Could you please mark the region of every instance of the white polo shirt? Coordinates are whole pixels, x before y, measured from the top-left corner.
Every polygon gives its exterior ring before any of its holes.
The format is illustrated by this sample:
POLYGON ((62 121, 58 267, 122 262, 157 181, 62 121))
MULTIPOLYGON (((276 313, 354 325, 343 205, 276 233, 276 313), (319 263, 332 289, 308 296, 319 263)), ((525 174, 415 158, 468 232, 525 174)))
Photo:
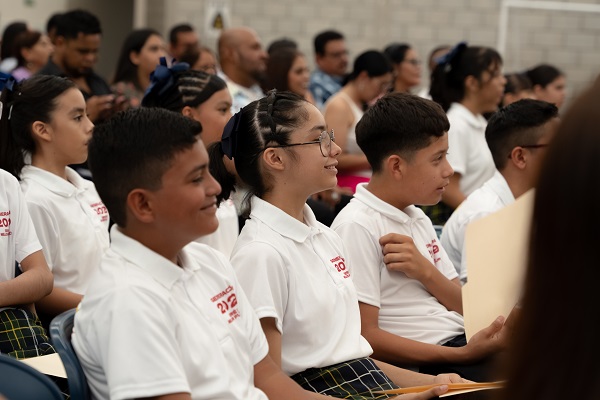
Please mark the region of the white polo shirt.
POLYGON ((122 233, 115 224, 111 230, 111 247, 106 253, 76 314, 73 338, 73 346, 81 362, 95 399, 126 399, 150 397, 180 392, 191 393, 193 399, 267 399, 266 395, 254 386, 253 367, 268 354, 268 345, 256 315, 240 287, 231 266, 221 253, 205 245, 192 242, 179 253, 180 267, 122 233))
POLYGON ((196 242, 205 244, 215 249, 220 251, 227 257, 229 257, 232 251, 239 234, 239 223, 237 210, 233 200, 228 199, 223 201, 222 201, 217 210, 216 215, 219 221, 219 225, 216 231, 208 235, 203 236, 197 239, 196 242))
POLYGON ((0 282, 8 281, 15 277, 15 261, 20 262, 29 255, 42 249, 39 242, 17 179, 6 171, 0 169, 0 278, 0 282))
POLYGON ((482 187, 471 193, 463 203, 456 209, 443 227, 441 238, 441 242, 463 283, 467 282, 467 270, 465 248, 465 236, 467 225, 474 221, 501 209, 514 202, 515 199, 505 179, 497 169, 492 178, 487 181, 482 187))
POLYGON ((103 254, 109 246, 109 237, 108 233, 109 217, 107 210, 96 191, 92 182, 84 179, 71 168, 66 168, 67 180, 42 169, 32 166, 26 166, 21 173, 21 187, 47 262, 53 273, 55 286, 80 294, 84 293, 89 283, 92 274, 99 264, 103 254))
POLYGON ((342 238, 351 260, 351 271, 358 294, 359 301, 379 308, 379 327, 388 332, 414 340, 431 344, 441 344, 465 332, 463 317, 454 311, 450 311, 431 295, 420 281, 408 277, 402 272, 388 270, 383 260, 383 254, 379 239, 387 233, 398 233, 412 237, 417 249, 450 280, 456 278, 457 274, 447 255, 438 242, 436 233, 429 219, 418 207, 412 206, 400 210, 378 198, 366 189, 366 184, 358 184, 354 198, 340 212, 331 226, 342 238))
POLYGON ((315 367, 324 367, 362 357, 368 357, 373 349, 361 335, 360 317, 356 292, 350 276, 346 252, 340 238, 330 229, 317 221, 309 206, 304 205, 304 224, 267 202, 253 196, 250 217, 246 222, 234 249, 231 260, 239 279, 259 318, 275 317, 277 329, 282 333, 282 370, 290 375, 315 367))
POLYGON ((450 124, 448 136, 449 143, 448 160, 455 172, 461 174, 459 187, 466 196, 483 185, 494 174, 495 168, 492 156, 485 138, 486 120, 482 115, 475 115, 460 103, 452 103, 447 113, 450 124))

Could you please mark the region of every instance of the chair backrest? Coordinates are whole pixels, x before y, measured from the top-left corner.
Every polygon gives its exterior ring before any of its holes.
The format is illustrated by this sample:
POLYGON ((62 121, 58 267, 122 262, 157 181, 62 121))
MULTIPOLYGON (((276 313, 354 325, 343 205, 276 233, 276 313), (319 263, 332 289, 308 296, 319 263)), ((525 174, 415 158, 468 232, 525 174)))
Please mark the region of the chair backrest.
POLYGON ((18 360, 6 355, 0 354, 0 394, 9 399, 36 399, 63 400, 63 396, 57 385, 49 378, 32 367, 18 360))
POLYGON ((53 318, 50 324, 50 337, 53 345, 60 357, 65 367, 71 400, 87 400, 91 399, 89 387, 83 370, 71 343, 71 338, 76 308, 64 312, 53 318))

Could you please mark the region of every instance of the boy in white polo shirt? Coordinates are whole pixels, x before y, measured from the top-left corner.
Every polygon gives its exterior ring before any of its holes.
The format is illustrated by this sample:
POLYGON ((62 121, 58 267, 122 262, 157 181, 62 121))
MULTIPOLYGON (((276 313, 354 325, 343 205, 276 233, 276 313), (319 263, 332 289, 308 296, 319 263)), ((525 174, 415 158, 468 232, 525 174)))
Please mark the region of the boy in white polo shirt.
POLYGON ((419 371, 433 374, 455 372, 468 379, 480 381, 489 379, 487 358, 503 349, 505 340, 502 316, 466 343, 462 313, 461 287, 455 270, 439 242, 430 220, 415 205, 430 205, 438 203, 453 171, 446 158, 448 150, 448 120, 440 106, 433 102, 414 95, 394 93, 385 96, 367 111, 357 126, 357 140, 373 169, 373 176, 369 183, 360 185, 353 200, 336 217, 332 227, 342 238, 352 263, 351 273, 357 290, 361 314, 362 332, 374 349, 373 357, 399 365, 418 367, 419 371))
POLYGON ((231 266, 222 254, 205 245, 192 242, 198 237, 212 232, 218 227, 216 198, 221 188, 208 171, 208 155, 198 135, 202 129, 199 123, 180 114, 160 109, 141 108, 126 111, 97 127, 90 145, 89 163, 97 189, 115 222, 111 230, 111 245, 92 281, 75 317, 73 345, 82 365, 95 399, 161 398, 165 399, 259 399, 308 398, 303 390, 284 374, 268 356, 268 345, 256 315, 240 287, 231 266))
POLYGON ((533 188, 545 153, 545 149, 554 133, 558 123, 558 108, 554 105, 540 100, 524 99, 507 106, 494 113, 488 122, 485 136, 497 169, 494 175, 483 186, 472 193, 466 199, 453 213, 445 225, 440 239, 463 284, 467 281, 467 270, 465 252, 465 234, 467 225, 514 202, 516 198, 533 188))
POLYGON ((53 283, 52 275, 46 263, 17 180, 5 170, 0 169, 0 352, 20 359, 55 353, 47 334, 36 315, 33 303, 51 292, 53 283), (22 273, 15 277, 15 261, 19 262, 22 273))

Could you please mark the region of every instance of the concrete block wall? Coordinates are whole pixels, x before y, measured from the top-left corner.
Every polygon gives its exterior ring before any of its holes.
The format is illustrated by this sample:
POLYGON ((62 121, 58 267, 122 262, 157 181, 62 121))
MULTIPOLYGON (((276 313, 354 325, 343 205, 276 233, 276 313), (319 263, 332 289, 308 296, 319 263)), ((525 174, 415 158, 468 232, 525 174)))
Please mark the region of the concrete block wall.
MULTIPOLYGON (((255 28, 266 46, 273 40, 285 35, 296 40, 311 62, 313 57, 312 40, 315 33, 328 28, 335 28, 346 35, 352 58, 369 48, 382 49, 388 42, 397 41, 411 43, 424 60, 433 48, 440 44, 453 44, 464 39, 473 44, 496 47, 498 43, 498 31, 501 0, 256 0, 223 0, 229 5, 232 26, 246 25, 255 28)), ((541 62, 554 64, 567 73, 569 97, 573 96, 589 83, 600 71, 600 14, 557 11, 546 11, 510 8, 509 25, 506 50, 503 54, 506 72, 521 70, 541 62)), ((172 24, 188 21, 203 30, 205 4, 210 1, 220 0, 168 0, 168 12, 162 19, 165 33, 172 24)), ((599 4, 599 0, 565 0, 571 3, 599 4)), ((214 48, 215 39, 207 39, 206 44, 214 48)), ((422 84, 427 85, 427 71, 422 84)), ((150 2, 160 2, 165 0, 150 0, 150 2)))

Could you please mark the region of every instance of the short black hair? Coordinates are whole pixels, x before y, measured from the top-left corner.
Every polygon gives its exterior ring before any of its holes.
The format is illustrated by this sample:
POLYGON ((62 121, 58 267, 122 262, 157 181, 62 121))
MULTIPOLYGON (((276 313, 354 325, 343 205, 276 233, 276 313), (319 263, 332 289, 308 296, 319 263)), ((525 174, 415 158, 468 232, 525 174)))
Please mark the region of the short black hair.
POLYGON ((395 92, 385 95, 367 110, 356 126, 356 138, 359 146, 366 156, 375 174, 381 170, 383 160, 390 155, 398 154, 410 162, 416 151, 429 146, 432 137, 441 137, 449 130, 450 126, 447 116, 439 104, 412 94, 395 92))
POLYGON ((76 39, 80 33, 85 35, 96 34, 100 34, 102 33, 100 21, 95 15, 85 10, 77 9, 65 13, 56 18, 56 36, 61 36, 67 39, 76 39))
POLYGON ((140 188, 151 190, 161 189, 163 175, 171 166, 176 154, 192 147, 198 140, 202 129, 200 123, 181 114, 162 109, 142 107, 121 112, 94 128, 94 134, 89 144, 88 162, 97 191, 116 224, 124 228, 127 224, 126 198, 133 189, 140 188))
POLYGON ((330 41, 337 40, 345 40, 344 36, 340 32, 332 30, 328 30, 320 33, 315 36, 314 41, 314 50, 316 54, 321 55, 325 55, 325 48, 326 44, 330 41))
POLYGON ((485 133, 486 140, 492 154, 495 166, 498 170, 502 170, 508 161, 508 156, 516 146, 531 145, 536 144, 543 132, 540 128, 554 118, 558 118, 558 108, 553 104, 544 101, 529 99, 522 99, 498 110, 491 116, 488 122, 485 133))
POLYGON ((194 32, 195 30, 190 24, 186 23, 181 23, 183 24, 178 24, 172 27, 169 33, 169 40, 171 44, 172 45, 176 45, 178 40, 178 34, 181 33, 194 32))

